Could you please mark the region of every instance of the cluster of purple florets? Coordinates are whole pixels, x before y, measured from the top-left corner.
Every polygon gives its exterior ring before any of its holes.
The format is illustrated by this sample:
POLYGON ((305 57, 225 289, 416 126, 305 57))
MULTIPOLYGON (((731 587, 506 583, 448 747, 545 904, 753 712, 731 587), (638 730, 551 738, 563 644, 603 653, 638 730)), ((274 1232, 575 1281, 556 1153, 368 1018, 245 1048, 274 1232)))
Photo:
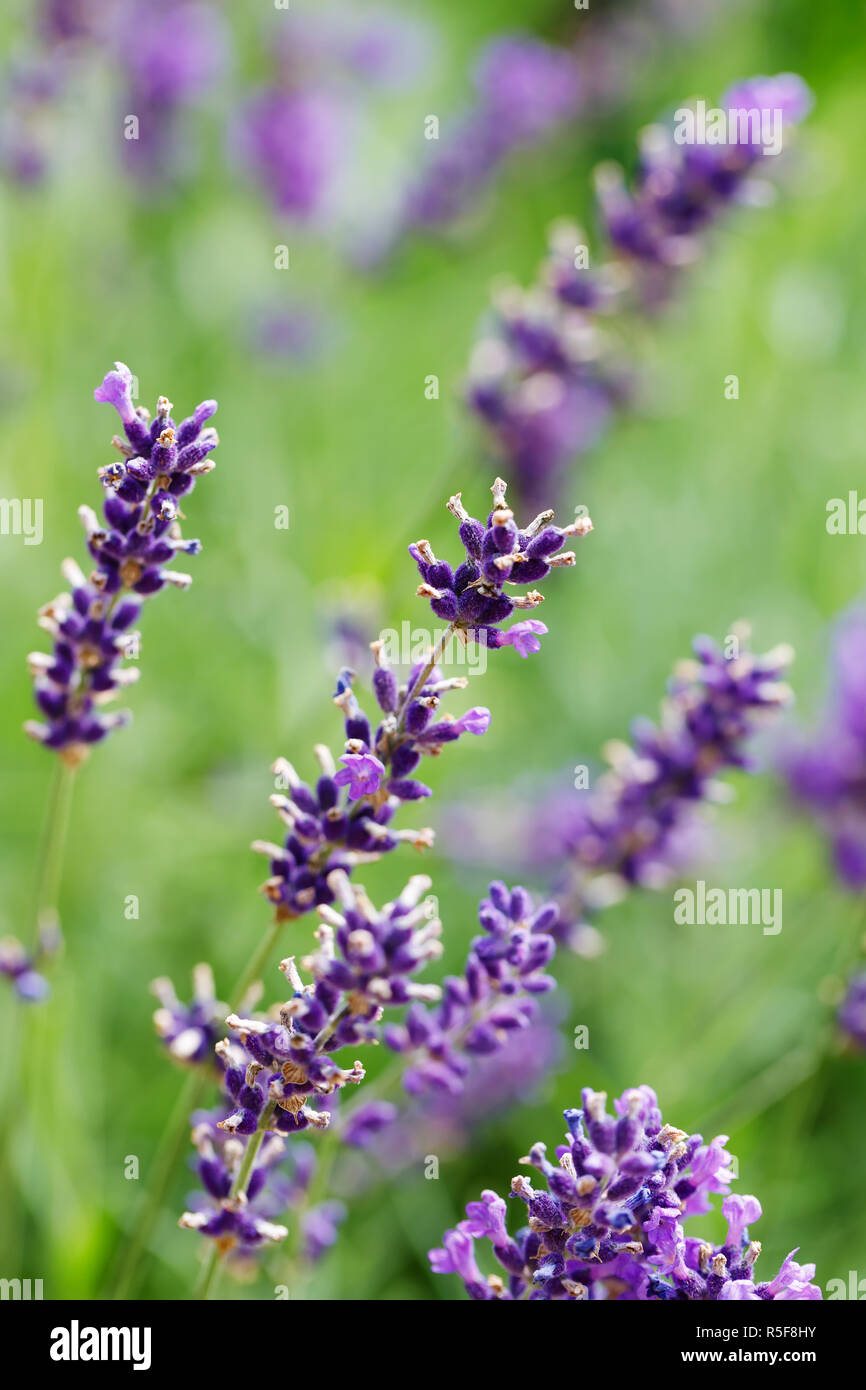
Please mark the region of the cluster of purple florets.
MULTIPOLYGON (((712 131, 712 142, 696 130, 693 139, 684 125, 682 139, 656 127, 647 133, 642 143, 640 164, 633 190, 629 193, 619 169, 605 165, 598 173, 599 202, 605 230, 617 253, 647 276, 656 276, 661 268, 668 272, 690 262, 697 252, 695 237, 742 195, 744 183, 765 160, 781 152, 787 133, 807 115, 813 100, 805 83, 797 74, 787 73, 772 77, 761 76, 746 80, 726 91, 719 104, 726 117, 726 130, 712 131), (766 121, 779 112, 778 149, 771 146, 766 121)), ((655 282, 651 292, 654 298, 668 288, 663 280, 655 282)))
POLYGON ((115 406, 126 434, 113 440, 123 460, 99 470, 106 493, 102 522, 90 507, 79 508, 93 567, 87 576, 73 560, 66 560, 62 570, 71 588, 40 611, 40 624, 55 640, 52 654, 32 653, 28 659, 34 679, 34 696, 46 723, 32 721, 25 726, 30 736, 74 762, 82 760, 88 746, 128 719, 126 712, 102 713, 102 706, 138 675, 137 667, 122 667, 123 658, 137 653, 137 635, 131 629, 141 613, 142 601, 167 585, 188 588, 192 577, 168 567, 178 553, 197 554, 201 543, 181 536, 178 500, 193 489, 197 477, 215 467, 209 456, 219 441, 215 430, 205 425, 217 408, 215 400, 200 404, 193 414, 176 426, 168 399, 160 397, 153 421, 146 410, 133 404, 133 374, 120 362, 94 393, 95 399, 115 406))
POLYGON ((406 842, 421 850, 433 844, 432 829, 398 829, 391 824, 400 805, 431 796, 431 789, 412 775, 423 755, 432 756, 468 732, 479 737, 488 730, 491 715, 485 707, 474 707, 460 717, 434 717, 443 693, 465 685, 465 678, 445 680, 437 668, 418 664, 410 670, 407 683, 400 687, 378 644, 373 644, 379 662, 374 678, 374 690, 384 716, 375 734, 353 691, 353 673, 344 670, 339 677, 335 702, 344 714, 346 743, 339 770, 329 750, 321 744, 314 749, 322 771, 313 789, 302 780, 288 760, 280 759, 272 767, 284 789, 270 798, 289 831, 283 845, 257 840, 252 847, 269 858, 270 876, 261 889, 282 919, 295 918, 334 898, 328 877, 337 868, 348 873, 406 842))
POLYGON ((513 1179, 510 1195, 525 1204, 528 1224, 513 1236, 508 1232, 505 1200, 489 1189, 467 1207, 467 1219, 445 1234, 443 1248, 429 1252, 434 1272, 460 1275, 471 1298, 478 1300, 788 1300, 821 1299, 821 1289, 812 1282, 815 1266, 796 1264, 793 1250, 772 1282, 757 1282, 754 1271, 761 1244, 750 1239, 747 1227, 762 1215, 756 1198, 730 1194, 732 1156, 725 1150, 726 1135, 709 1142, 663 1123, 654 1091, 643 1086, 625 1092, 608 1115, 605 1094, 584 1090, 581 1109, 565 1111, 568 1133, 551 1163, 544 1144, 535 1144, 523 1161, 539 1173, 545 1185, 536 1186, 523 1174, 513 1179), (709 1196, 724 1193, 722 1209, 729 1225, 726 1239, 719 1245, 685 1234, 683 1222, 710 1210, 709 1196), (475 1240, 488 1239, 501 1272, 486 1277, 476 1262, 475 1240))
POLYGON ((548 631, 538 620, 524 620, 503 631, 502 625, 517 610, 533 610, 544 600, 540 591, 523 587, 542 582, 554 567, 574 566, 576 554, 563 548, 567 537, 587 535, 593 528, 589 516, 581 516, 563 529, 552 525, 553 511, 542 512, 522 530, 517 526, 512 510, 506 505, 506 483, 498 478, 492 488, 494 507, 483 524, 464 509, 460 493, 451 498, 447 507, 459 522, 459 534, 466 558, 456 569, 436 558, 428 541, 422 540, 408 547, 423 579, 417 595, 428 598, 434 614, 471 640, 491 648, 512 645, 523 658, 540 648, 536 635, 548 631))
POLYGON ((463 1091, 473 1059, 488 1057, 503 1049, 517 1031, 527 1028, 536 1019, 538 997, 555 987, 555 980, 544 971, 557 950, 553 933, 558 919, 557 905, 547 902, 536 909, 529 894, 521 886, 509 891, 503 883, 494 882, 479 907, 479 920, 485 934, 474 938, 462 975, 444 979, 441 1002, 433 1009, 419 1001, 411 1003, 403 1023, 385 1026, 385 1043, 408 1058, 402 1084, 411 1095, 434 1089, 456 1095, 463 1091))

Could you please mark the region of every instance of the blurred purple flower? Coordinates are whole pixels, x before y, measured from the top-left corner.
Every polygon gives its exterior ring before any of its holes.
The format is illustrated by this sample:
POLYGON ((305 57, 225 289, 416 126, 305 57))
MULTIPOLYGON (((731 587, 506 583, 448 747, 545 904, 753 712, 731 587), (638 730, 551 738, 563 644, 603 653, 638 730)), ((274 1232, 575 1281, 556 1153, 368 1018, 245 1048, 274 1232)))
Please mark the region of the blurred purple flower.
POLYGON ((866 1050, 866 971, 853 975, 849 982, 846 994, 839 1008, 838 1015, 839 1024, 846 1035, 861 1049, 866 1050))
POLYGON ((42 970, 60 949, 61 941, 59 930, 53 927, 46 927, 41 930, 35 950, 29 951, 15 938, 10 936, 0 939, 0 974, 10 981, 20 1001, 26 1003, 40 1003, 50 995, 50 985, 42 970))
POLYGON ((780 765, 794 799, 811 813, 828 837, 837 874, 845 886, 855 892, 866 888, 866 608, 859 606, 848 611, 835 624, 831 636, 830 691, 823 717, 814 735, 794 737, 780 756, 780 765))
POLYGON ((180 124, 181 112, 211 92, 228 69, 229 45, 224 20, 218 8, 205 0, 124 0, 118 12, 113 37, 114 57, 125 83, 120 153, 130 175, 147 185, 170 183, 190 164, 191 135, 188 127, 180 124))
MULTIPOLYGON (((467 405, 480 421, 504 470, 513 477, 520 501, 531 507, 560 493, 567 463, 591 450, 614 415, 635 395, 634 369, 615 354, 604 322, 619 309, 650 313, 672 298, 685 266, 702 252, 701 234, 747 193, 751 176, 764 166, 765 147, 754 143, 678 144, 672 131, 655 126, 642 137, 639 167, 631 190, 620 168, 609 163, 597 169, 596 180, 601 219, 610 247, 609 258, 591 269, 584 233, 564 220, 552 227, 549 254, 534 285, 526 292, 513 285, 498 293, 492 312, 485 319, 471 357, 465 394, 467 405)), ((804 117, 812 99, 801 79, 789 73, 775 79, 757 78, 731 93, 735 103, 753 96, 778 105, 789 125, 804 117)))
POLYGON ((235 146, 238 157, 245 170, 266 192, 276 212, 311 220, 323 211, 334 180, 348 152, 352 118, 343 98, 322 89, 283 90, 278 87, 263 88, 247 100, 241 110, 235 132, 235 146))

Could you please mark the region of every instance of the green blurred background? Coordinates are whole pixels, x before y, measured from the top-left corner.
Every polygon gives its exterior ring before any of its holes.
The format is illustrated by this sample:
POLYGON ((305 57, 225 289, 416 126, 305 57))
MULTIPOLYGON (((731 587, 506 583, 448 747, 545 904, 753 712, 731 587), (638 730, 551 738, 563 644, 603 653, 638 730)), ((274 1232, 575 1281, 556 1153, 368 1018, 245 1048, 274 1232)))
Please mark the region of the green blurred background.
MULTIPOLYGON (((27 937, 36 849, 51 764, 19 731, 32 709, 24 655, 40 644, 34 609, 58 591, 60 559, 83 551, 76 506, 100 501, 95 469, 110 460, 114 418, 91 394, 116 357, 130 364, 147 405, 166 392, 182 416, 207 395, 219 398, 217 470, 195 490, 186 531, 204 540, 190 593, 169 591, 144 613, 140 684, 129 694, 135 723, 96 751, 77 785, 62 900, 66 949, 41 1018, 3 998, 1 1274, 44 1278, 46 1297, 96 1297, 141 1185, 123 1178, 127 1154, 147 1165, 182 1081, 153 1036, 148 981, 168 973, 186 998, 193 963, 211 960, 223 996, 269 920, 250 839, 275 835, 269 764, 280 753, 311 774, 313 742, 342 740, 332 702, 334 614, 360 612, 362 626, 428 622, 405 545, 423 534, 450 556, 456 540, 443 500, 459 487, 471 509, 483 510, 492 473, 456 394, 492 278, 506 271, 528 282, 543 252, 547 223, 564 213, 592 223, 591 168, 602 157, 632 163, 636 131, 693 93, 713 98, 743 74, 799 70, 817 99, 776 206, 737 213, 718 233, 676 311, 650 330, 651 409, 614 430, 574 476, 569 503, 587 503, 596 525, 574 572, 554 576, 544 614, 551 633, 531 662, 503 653, 469 693, 495 712, 490 732, 431 766, 435 797, 420 819, 441 826, 450 805, 493 796, 529 771, 561 781, 641 712, 654 716, 668 671, 698 630, 722 636, 738 616, 752 618, 756 647, 793 642, 799 719, 815 717, 824 691, 828 620, 864 588, 862 540, 826 535, 825 502, 858 486, 862 460, 866 223, 862 9, 841 0, 730 6, 639 72, 623 105, 510 165, 470 232, 458 241, 413 240, 391 267, 362 276, 314 237, 275 221, 263 200, 227 172, 215 141, 196 177, 176 199, 142 198, 118 172, 99 88, 69 118, 74 150, 41 189, 3 191, 0 494, 44 499, 43 545, 0 539, 4 602, 1 838, 3 929, 27 937), (309 366, 253 352, 243 326, 249 304, 314 303, 339 326, 331 351, 309 366), (273 246, 290 244, 292 270, 274 271, 273 246), (724 400, 727 374, 740 376, 740 400, 724 400), (289 532, 273 528, 277 505, 290 506, 289 532), (124 898, 140 896, 140 920, 124 919, 124 898), (440 400, 424 399, 428 373, 441 378, 440 400)), ((355 1199, 336 1248, 293 1297, 455 1298, 457 1281, 431 1277, 424 1254, 484 1185, 504 1189, 532 1140, 559 1141, 562 1109, 588 1084, 615 1094, 643 1081, 657 1089, 667 1119, 684 1129, 730 1133, 742 1190, 760 1196, 763 1277, 797 1244, 823 1284, 862 1266, 864 1221, 860 1175, 866 1064, 833 1046, 827 978, 843 975, 861 950, 866 911, 836 887, 818 834, 792 816, 771 776, 736 780, 736 804, 718 811, 709 881, 783 888, 784 930, 675 928, 670 894, 639 894, 604 915, 605 953, 595 961, 559 958, 563 1061, 543 1090, 479 1126, 465 1152, 442 1157, 439 1182, 425 1181, 422 1164, 355 1199), (574 1052, 569 1041, 577 1023, 590 1027, 590 1050, 574 1052)), ((467 68, 480 41, 513 26, 560 38, 581 24, 565 4, 480 0, 470 8, 429 0, 411 7, 441 31, 441 61, 423 84, 389 101, 378 136, 386 153, 419 137, 424 114, 457 112, 468 93, 467 68)), ((363 873, 377 901, 422 867, 432 873, 446 928, 446 967, 460 967, 485 875, 407 851, 363 873)), ((141 1288, 146 1297, 188 1297, 200 1252, 197 1237, 175 1226, 193 1179, 180 1172, 141 1288)), ((257 12, 231 15, 238 51, 254 75, 257 12)), ((281 954, 310 943, 311 921, 287 929, 281 954)), ((271 1297, 274 1277, 265 1271, 240 1296, 271 1297)))

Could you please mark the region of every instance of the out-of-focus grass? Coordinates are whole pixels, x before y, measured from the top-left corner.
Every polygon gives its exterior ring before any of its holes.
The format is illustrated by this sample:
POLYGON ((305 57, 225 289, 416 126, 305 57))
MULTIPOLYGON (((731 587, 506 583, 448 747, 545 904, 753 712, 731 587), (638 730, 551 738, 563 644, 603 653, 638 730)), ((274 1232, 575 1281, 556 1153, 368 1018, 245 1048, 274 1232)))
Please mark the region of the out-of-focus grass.
MULTIPOLYGON (((1 224, 6 257, 0 291, 5 333, 0 493, 45 499, 45 543, 0 542, 4 633, 0 865, 6 928, 26 935, 35 849, 50 760, 19 735, 31 707, 23 655, 38 643, 33 610, 59 589, 59 560, 82 550, 75 506, 98 499, 95 469, 109 459, 113 419, 90 393, 116 356, 138 373, 145 402, 166 391, 182 413, 208 394, 220 398, 218 469, 190 499, 188 531, 205 539, 189 594, 167 593, 147 609, 134 726, 97 751, 77 787, 62 908, 68 941, 48 1010, 3 1009, 3 1055, 24 1054, 29 1098, 21 1100, 18 1068, 4 1068, 3 1174, 8 1184, 0 1272, 44 1277, 50 1296, 94 1296, 134 1191, 123 1175, 127 1154, 147 1163, 180 1084, 152 1038, 147 981, 166 972, 185 993, 192 963, 211 959, 224 992, 268 920, 249 839, 273 834, 268 763, 281 751, 309 770, 313 741, 341 739, 326 652, 331 606, 364 601, 380 623, 425 622, 405 544, 424 533, 446 554, 456 541, 442 501, 457 488, 481 510, 492 475, 454 396, 491 277, 507 270, 528 279, 543 250, 545 225, 563 211, 588 218, 590 166, 601 156, 629 158, 635 130, 691 91, 713 95, 742 73, 797 68, 817 92, 801 155, 775 208, 737 214, 717 238, 680 309, 651 333, 652 410, 613 433, 574 480, 571 500, 589 504, 596 526, 574 572, 553 576, 542 653, 525 664, 506 651, 468 693, 494 710, 492 730, 432 767, 434 824, 455 800, 504 789, 528 767, 563 778, 639 713, 654 713, 668 670, 697 630, 722 635, 738 616, 753 617, 757 645, 792 640, 801 718, 816 712, 821 698, 828 619, 863 589, 861 538, 826 535, 825 501, 857 487, 862 450, 864 153, 852 135, 864 122, 863 38, 847 5, 750 5, 643 75, 625 109, 509 170, 480 232, 459 246, 416 245, 380 276, 364 279, 338 266, 324 249, 290 231, 293 270, 282 280, 273 269, 273 244, 287 238, 257 199, 211 164, 185 199, 138 204, 98 145, 38 194, 7 196, 1 224), (302 294, 322 304, 343 326, 335 352, 315 369, 268 362, 251 351, 241 326, 249 304, 302 294), (424 378, 435 371, 443 386, 439 402, 424 399, 424 378), (288 534, 272 526, 278 504, 292 509, 288 534), (724 399, 724 376, 739 375, 740 400, 724 399), (125 920, 124 898, 140 895, 141 918, 125 920)), ((637 895, 605 916, 606 955, 560 962, 566 1044, 576 1023, 589 1025, 591 1049, 569 1053, 545 1094, 485 1123, 467 1154, 443 1161, 438 1183, 415 1171, 356 1201, 338 1247, 308 1289, 319 1297, 441 1297, 456 1291, 427 1273, 424 1253, 482 1186, 503 1186, 533 1138, 555 1142, 581 1086, 653 1085, 674 1124, 730 1132, 744 1190, 761 1196, 765 1271, 798 1242, 825 1282, 858 1266, 864 1233, 857 1162, 866 1085, 864 1062, 835 1056, 809 1071, 828 1020, 817 987, 856 957, 864 907, 836 890, 812 830, 792 819, 772 781, 737 779, 737 805, 721 809, 709 880, 783 888, 784 930, 675 928, 670 896, 637 895)), ((192 1179, 178 1179, 144 1291, 157 1298, 188 1293, 197 1257, 195 1238, 173 1224, 192 1179)), ((429 856, 447 930, 447 967, 460 967, 484 879, 429 856)), ((517 3, 459 11, 432 3, 459 55, 504 23, 543 21, 517 3)), ((431 90, 394 106, 398 131, 462 89, 453 69, 431 90)), ((372 894, 385 898, 416 862, 396 856, 363 875, 372 894)), ((310 942, 310 922, 287 930, 285 949, 310 942)), ((270 1273, 243 1292, 268 1296, 270 1273)))

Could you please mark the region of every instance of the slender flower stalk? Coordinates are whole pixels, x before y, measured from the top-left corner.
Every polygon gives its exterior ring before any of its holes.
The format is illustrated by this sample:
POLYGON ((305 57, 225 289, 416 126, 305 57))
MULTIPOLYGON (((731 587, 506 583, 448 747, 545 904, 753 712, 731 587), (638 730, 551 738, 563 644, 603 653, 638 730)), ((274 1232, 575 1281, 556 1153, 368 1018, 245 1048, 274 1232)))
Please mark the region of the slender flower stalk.
POLYGON ((729 118, 722 143, 679 142, 680 132, 654 126, 642 135, 639 172, 630 191, 619 168, 609 163, 596 171, 600 215, 610 248, 607 259, 598 258, 591 267, 585 234, 569 221, 558 222, 552 230, 549 254, 534 285, 525 291, 515 285, 501 290, 473 351, 466 394, 467 405, 481 422, 493 452, 512 477, 519 497, 528 507, 559 492, 570 461, 592 449, 614 415, 634 397, 633 370, 617 345, 627 328, 625 314, 652 315, 672 298, 687 267, 702 255, 704 234, 735 202, 766 201, 759 178, 787 140, 790 129, 808 113, 812 98, 800 77, 786 74, 744 82, 726 93, 720 105, 729 118), (783 113, 777 148, 763 142, 761 115, 783 113))
MULTIPOLYGON (((201 996, 214 994, 211 989, 205 990, 205 970, 209 987, 212 977, 208 966, 196 968, 198 995, 186 1012, 173 1000, 168 999, 165 987, 170 983, 161 979, 152 986, 163 1007, 154 1015, 154 1025, 172 1059, 187 1066, 188 1074, 161 1136, 150 1170, 143 1202, 129 1239, 121 1249, 111 1281, 110 1292, 113 1300, 125 1300, 135 1288, 143 1259, 183 1150, 189 1128, 189 1116, 200 1104, 211 1076, 211 1055, 203 1056, 200 1046, 188 1051, 186 1046, 177 1047, 177 1039, 190 1027, 207 1028, 207 1043, 214 1041, 212 1030, 217 1001, 201 996), (178 1029, 167 1028, 164 1010, 172 1009, 178 1029)), ((283 927, 282 921, 271 924, 239 976, 229 996, 231 1012, 242 1006, 274 949, 283 927)))
POLYGON ((506 1201, 488 1189, 466 1207, 467 1219, 445 1234, 442 1248, 429 1252, 435 1273, 460 1275, 471 1300, 603 1300, 626 1301, 687 1300, 816 1300, 823 1295, 813 1280, 816 1266, 796 1264, 793 1249, 772 1281, 760 1282, 754 1268, 762 1247, 747 1230, 763 1214, 757 1198, 730 1193, 735 1174, 724 1134, 705 1144, 700 1134, 692 1135, 663 1122, 655 1093, 646 1085, 625 1092, 608 1115, 605 1092, 583 1091, 581 1108, 564 1111, 568 1132, 551 1163, 544 1144, 536 1142, 521 1161, 541 1174, 538 1187, 523 1174, 513 1178, 510 1195, 526 1205, 528 1224, 512 1237, 506 1224, 506 1201), (722 1211, 729 1225, 725 1239, 718 1245, 686 1233, 685 1222, 711 1210, 710 1195, 723 1194, 722 1211), (476 1262, 475 1241, 488 1239, 501 1272, 485 1277, 476 1262))

